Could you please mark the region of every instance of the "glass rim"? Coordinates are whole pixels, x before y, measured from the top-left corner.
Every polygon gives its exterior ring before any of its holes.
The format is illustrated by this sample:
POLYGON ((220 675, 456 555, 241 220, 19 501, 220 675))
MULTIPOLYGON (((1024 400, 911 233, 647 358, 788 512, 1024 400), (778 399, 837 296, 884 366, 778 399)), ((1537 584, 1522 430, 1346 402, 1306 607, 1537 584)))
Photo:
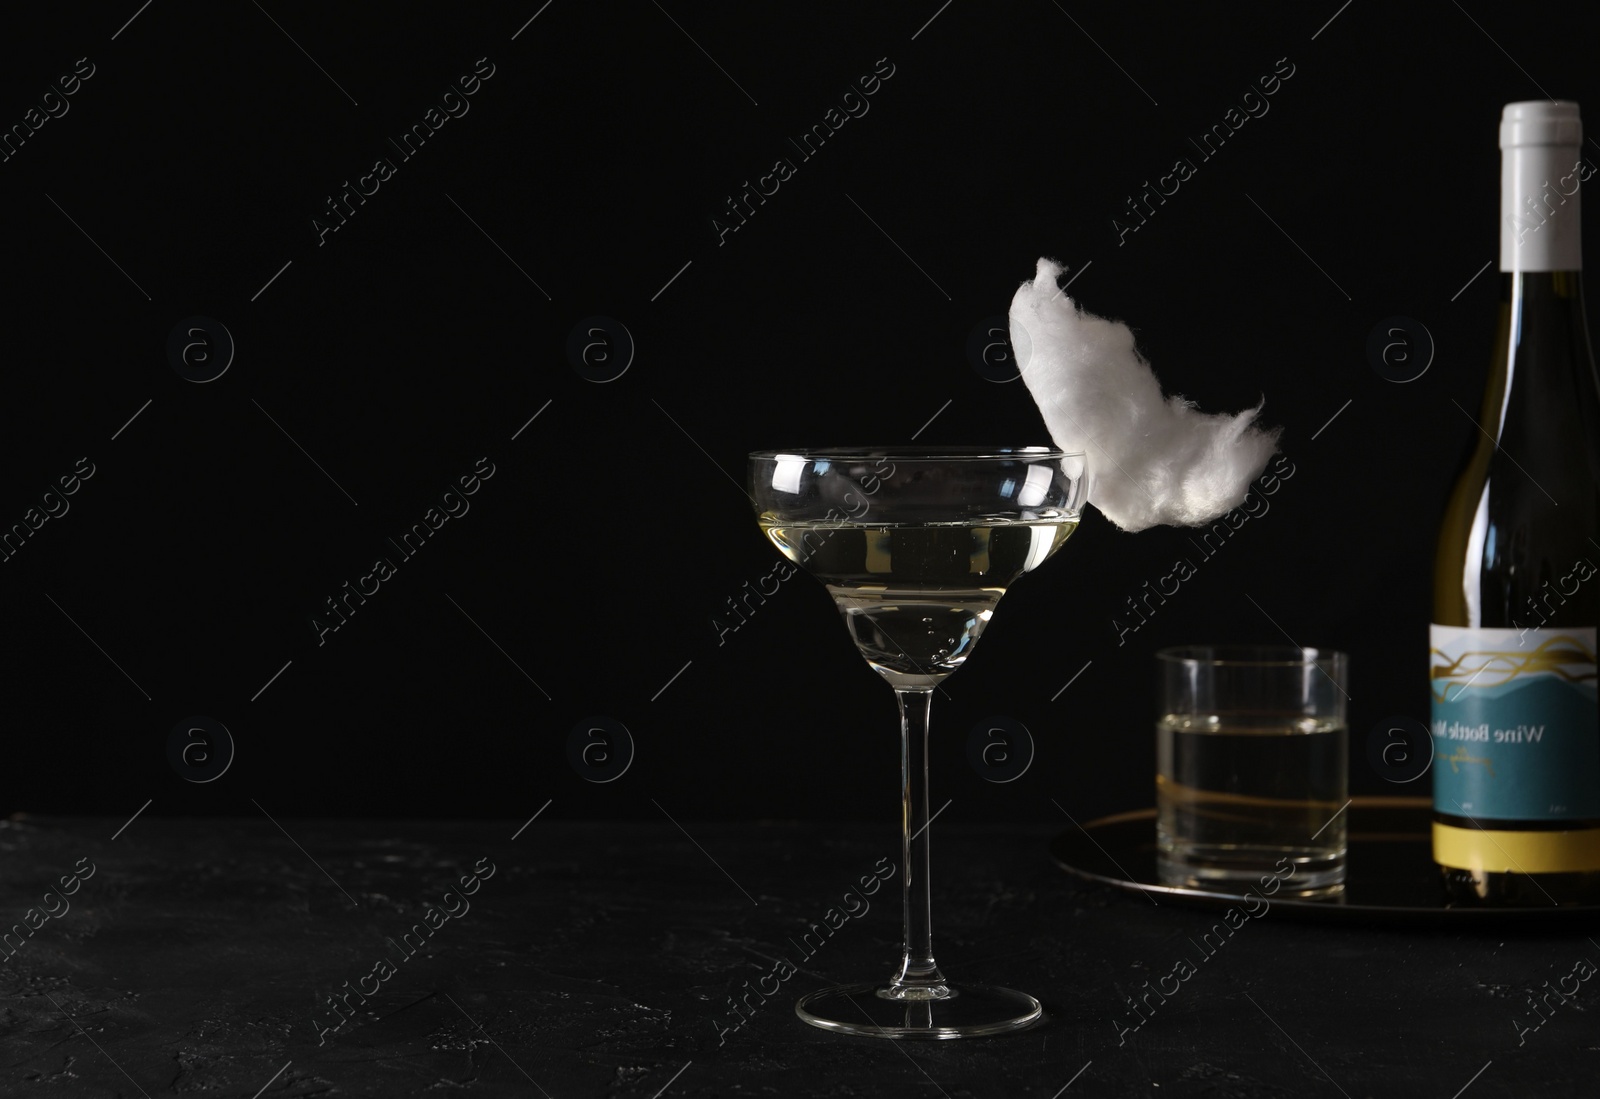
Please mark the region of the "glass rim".
POLYGON ((855 446, 802 447, 751 451, 748 456, 751 461, 776 461, 783 458, 822 459, 833 461, 879 459, 911 461, 996 460, 1014 460, 1021 459, 1048 460, 1086 457, 1086 451, 1042 446, 1008 447, 984 446, 909 446, 898 443, 879 446, 855 446))
POLYGON ((1213 667, 1313 667, 1323 663, 1344 664, 1348 658, 1346 653, 1331 649, 1281 644, 1218 644, 1172 646, 1158 650, 1155 654, 1156 660, 1171 664, 1213 667))

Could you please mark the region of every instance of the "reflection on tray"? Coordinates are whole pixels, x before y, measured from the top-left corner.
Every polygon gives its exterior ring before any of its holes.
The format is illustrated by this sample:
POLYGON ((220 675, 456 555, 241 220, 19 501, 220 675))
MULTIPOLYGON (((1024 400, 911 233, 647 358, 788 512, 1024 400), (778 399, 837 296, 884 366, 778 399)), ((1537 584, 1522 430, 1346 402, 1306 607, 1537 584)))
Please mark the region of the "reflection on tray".
POLYGON ((1203 889, 1160 885, 1156 868, 1155 808, 1145 809, 1102 818, 1061 834, 1050 846, 1055 861, 1073 875, 1125 889, 1208 907, 1232 908, 1250 919, 1270 913, 1302 919, 1354 920, 1371 923, 1460 923, 1503 924, 1600 921, 1600 905, 1535 908, 1447 908, 1437 869, 1431 858, 1431 801, 1425 798, 1357 797, 1350 803, 1348 869, 1343 893, 1318 900, 1284 896, 1272 886, 1271 874, 1263 884, 1233 893, 1219 886, 1203 889))

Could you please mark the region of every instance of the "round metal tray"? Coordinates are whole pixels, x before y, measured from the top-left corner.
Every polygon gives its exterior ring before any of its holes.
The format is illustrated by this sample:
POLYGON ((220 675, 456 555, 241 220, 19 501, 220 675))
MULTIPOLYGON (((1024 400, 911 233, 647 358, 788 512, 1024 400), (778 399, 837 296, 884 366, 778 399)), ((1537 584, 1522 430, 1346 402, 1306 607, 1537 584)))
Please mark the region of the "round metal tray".
MULTIPOLYGON (((1431 858, 1431 802, 1425 798, 1356 797, 1347 809, 1349 845, 1346 886, 1342 896, 1320 900, 1268 897, 1269 909, 1261 914, 1287 918, 1409 925, 1489 926, 1587 923, 1600 926, 1600 905, 1500 908, 1448 907, 1445 901, 1437 868, 1431 858)), ((1167 901, 1209 908, 1229 907, 1246 899, 1246 893, 1161 885, 1156 874, 1155 808, 1149 808, 1102 818, 1062 833, 1050 845, 1051 856, 1064 869, 1078 877, 1143 894, 1159 903, 1167 901)))

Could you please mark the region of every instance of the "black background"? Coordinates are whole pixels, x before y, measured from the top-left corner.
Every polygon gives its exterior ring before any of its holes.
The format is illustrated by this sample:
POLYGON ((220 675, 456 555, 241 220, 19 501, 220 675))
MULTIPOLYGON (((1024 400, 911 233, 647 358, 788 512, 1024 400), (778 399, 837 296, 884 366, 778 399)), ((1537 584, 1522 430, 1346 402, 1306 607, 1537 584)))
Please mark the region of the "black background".
POLYGON ((935 801, 955 820, 1084 818, 1151 800, 1154 649, 1198 641, 1294 639, 1351 653, 1352 790, 1406 794, 1365 765, 1366 732, 1388 714, 1426 718, 1424 663, 1432 541, 1444 494, 1467 444, 1487 363, 1498 283, 1495 258, 1500 105, 1545 94, 1594 104, 1593 17, 1567 3, 1161 7, 1049 3, 734 6, 602 3, 421 5, 199 4, 116 5, 50 8, 11 24, 0 104, 9 127, 81 56, 96 67, 69 104, 0 166, 8 278, 0 523, 9 528, 85 455, 96 473, 0 570, 6 742, 0 810, 39 813, 253 813, 525 817, 546 805, 552 817, 891 817, 897 752, 893 695, 853 651, 821 586, 797 576, 720 642, 715 617, 774 563, 739 487, 751 448, 910 441, 942 443, 1049 443, 1023 385, 988 381, 968 359, 968 335, 1005 306, 1040 254, 1068 264, 1082 306, 1131 324, 1166 386, 1217 412, 1265 402, 1295 471, 1260 515, 1120 645, 1121 607, 1192 551, 1180 529, 1125 535, 1094 514, 1057 559, 1021 584, 933 709, 935 801), (470 504, 321 646, 311 618, 485 455, 496 469, 470 504), (312 220, 483 57, 495 72, 452 119, 319 246, 312 220), (999 714, 1031 729, 1038 759, 1015 783, 986 783, 965 762, 969 729, 999 714), (183 380, 167 361, 168 332, 195 314, 221 320, 238 346, 230 370, 208 385, 183 380), (1369 331, 1395 314, 1419 319, 1438 345, 1427 374, 1405 385, 1381 379, 1365 354, 1369 331), (204 714, 230 729, 238 755, 220 780, 188 783, 166 762, 169 729, 204 714), (597 313, 621 320, 637 344, 629 370, 605 385, 582 378, 565 351, 575 325, 597 313), (638 755, 616 782, 588 782, 567 762, 568 731, 595 714, 627 726, 638 755), (895 68, 858 117, 802 163, 791 144, 883 57, 895 68), (1295 69, 1257 117, 1203 163, 1186 140, 1213 126, 1284 57, 1295 69), (712 218, 781 156, 798 171, 721 244, 712 218), (1126 200, 1184 155, 1200 170, 1119 245, 1126 200))

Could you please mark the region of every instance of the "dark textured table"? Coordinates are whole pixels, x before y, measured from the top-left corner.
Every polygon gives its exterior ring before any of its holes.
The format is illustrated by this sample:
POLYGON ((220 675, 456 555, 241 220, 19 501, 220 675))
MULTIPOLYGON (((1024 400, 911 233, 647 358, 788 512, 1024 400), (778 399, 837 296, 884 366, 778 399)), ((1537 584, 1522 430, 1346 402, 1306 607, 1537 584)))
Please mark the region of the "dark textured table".
POLYGON ((1600 964, 1597 932, 1461 934, 1278 922, 1271 913, 1217 929, 1220 916, 1076 882, 1051 865, 1044 846, 1053 829, 940 827, 934 846, 935 929, 939 960, 954 977, 1013 984, 1042 998, 1048 1017, 1036 1030, 998 1039, 913 1044, 840 1037, 800 1024, 792 1001, 822 983, 880 976, 897 956, 899 880, 856 902, 860 879, 899 861, 890 827, 799 824, 585 824, 536 819, 514 839, 519 823, 169 820, 140 816, 113 840, 121 821, 44 819, 0 824, 0 900, 3 904, 4 1096, 670 1096, 1405 1096, 1594 1096, 1600 1076, 1599 982, 1576 977, 1600 964))

